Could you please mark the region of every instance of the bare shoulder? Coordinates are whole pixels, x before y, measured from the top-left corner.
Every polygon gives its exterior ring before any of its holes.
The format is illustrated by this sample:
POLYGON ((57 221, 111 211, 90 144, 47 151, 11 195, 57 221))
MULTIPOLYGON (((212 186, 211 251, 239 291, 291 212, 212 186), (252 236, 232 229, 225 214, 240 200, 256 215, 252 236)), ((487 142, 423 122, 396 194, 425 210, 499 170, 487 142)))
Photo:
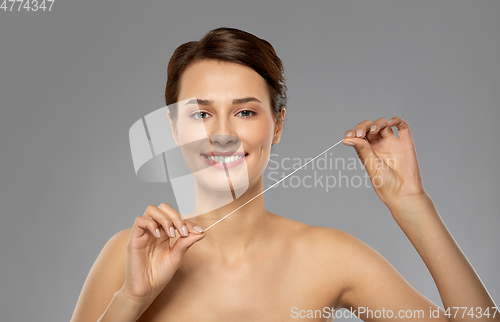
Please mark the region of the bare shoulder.
POLYGON ((275 215, 276 217, 276 226, 279 232, 280 240, 286 240, 287 248, 292 248, 294 253, 299 261, 308 258, 307 262, 317 262, 337 268, 336 274, 345 267, 347 257, 351 256, 355 253, 364 252, 361 250, 368 246, 358 239, 347 232, 334 228, 308 225, 291 219, 275 215))
MULTIPOLYGON (((370 303, 374 308, 379 302, 380 290, 384 288, 393 290, 392 294, 404 294, 411 303, 419 303, 427 307, 432 304, 412 288, 390 263, 379 252, 358 238, 344 231, 333 228, 308 226, 304 231, 304 242, 309 249, 310 256, 332 268, 336 276, 342 276, 336 281, 341 288, 337 303, 338 307, 350 307, 357 303, 370 303)), ((387 302, 401 301, 396 298, 390 298, 390 295, 383 295, 387 297, 387 302)))
POLYGON ((126 262, 127 250, 127 246, 130 235, 132 228, 127 228, 116 233, 110 238, 104 246, 93 266, 99 266, 103 264, 119 270, 123 270, 126 268, 122 265, 126 262))
POLYGON ((327 227, 313 226, 302 223, 287 218, 279 217, 278 222, 280 239, 285 241, 284 246, 289 252, 295 267, 302 273, 307 272, 308 282, 319 290, 330 290, 321 295, 332 300, 332 305, 342 305, 345 301, 345 296, 351 294, 352 289, 357 289, 360 282, 365 282, 368 275, 372 278, 391 269, 389 264, 381 255, 368 245, 353 235, 340 229, 327 227))
POLYGON ((381 254, 358 238, 342 230, 333 228, 312 226, 285 219, 281 222, 291 230, 290 238, 286 240, 292 245, 295 255, 295 267, 299 267, 300 273, 308 272, 308 283, 316 286, 316 290, 329 289, 334 291, 323 296, 332 300, 332 305, 336 308, 368 307, 376 309, 382 309, 390 302, 394 312, 400 309, 437 307, 411 286, 399 273, 381 254))
POLYGON ((127 253, 127 246, 131 228, 127 228, 118 232, 111 237, 104 246, 94 263, 85 281, 74 311, 71 322, 95 320, 96 321, 106 309, 113 297, 115 292, 121 288, 125 280, 125 276, 127 253))
POLYGON ((345 253, 350 253, 366 249, 367 245, 357 238, 350 234, 342 230, 334 228, 308 225, 291 219, 275 215, 279 226, 284 233, 286 231, 288 236, 293 236, 293 239, 306 250, 310 252, 318 251, 324 255, 327 253, 334 253, 338 254, 345 253))
POLYGON ((356 237, 349 233, 339 229, 327 227, 309 226, 307 227, 306 234, 312 246, 323 245, 323 250, 330 249, 328 250, 347 255, 348 254, 352 256, 357 254, 360 255, 366 255, 366 252, 370 252, 375 251, 371 247, 356 237))
POLYGON ((303 229, 302 238, 303 242, 309 250, 310 253, 320 257, 327 257, 326 261, 332 261, 341 265, 342 270, 346 272, 346 276, 355 274, 358 270, 357 268, 365 267, 377 263, 386 262, 386 260, 373 248, 358 238, 349 233, 339 229, 326 227, 308 226, 303 229))

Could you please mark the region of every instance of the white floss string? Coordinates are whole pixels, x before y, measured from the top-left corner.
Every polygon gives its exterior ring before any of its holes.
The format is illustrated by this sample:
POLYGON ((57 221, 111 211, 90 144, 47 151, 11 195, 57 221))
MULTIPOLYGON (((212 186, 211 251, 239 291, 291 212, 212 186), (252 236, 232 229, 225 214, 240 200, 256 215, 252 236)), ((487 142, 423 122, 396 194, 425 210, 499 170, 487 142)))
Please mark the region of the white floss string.
POLYGON ((281 179, 263 191, 234 210, 214 223, 204 230, 205 231, 209 230, 209 229, 240 209, 252 201, 284 180, 314 160, 319 157, 323 154, 336 146, 341 143, 343 139, 341 140, 322 152, 315 157, 304 164, 281 179))

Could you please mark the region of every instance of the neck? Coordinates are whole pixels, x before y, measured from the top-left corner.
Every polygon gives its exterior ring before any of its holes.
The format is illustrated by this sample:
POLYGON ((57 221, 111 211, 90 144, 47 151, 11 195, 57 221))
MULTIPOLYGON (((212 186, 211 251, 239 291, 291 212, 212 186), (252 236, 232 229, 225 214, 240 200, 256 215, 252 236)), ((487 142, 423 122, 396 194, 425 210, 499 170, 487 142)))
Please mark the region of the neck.
MULTIPOLYGON (((270 225, 271 214, 265 210, 263 194, 256 198, 212 227, 207 232, 203 242, 206 247, 210 247, 215 253, 225 257, 237 258, 253 248, 261 243, 263 239, 271 229, 270 225)), ((263 187, 262 176, 254 182, 250 182, 248 188, 240 197, 224 206, 189 219, 201 227, 205 229, 230 213, 263 191, 263 187)))

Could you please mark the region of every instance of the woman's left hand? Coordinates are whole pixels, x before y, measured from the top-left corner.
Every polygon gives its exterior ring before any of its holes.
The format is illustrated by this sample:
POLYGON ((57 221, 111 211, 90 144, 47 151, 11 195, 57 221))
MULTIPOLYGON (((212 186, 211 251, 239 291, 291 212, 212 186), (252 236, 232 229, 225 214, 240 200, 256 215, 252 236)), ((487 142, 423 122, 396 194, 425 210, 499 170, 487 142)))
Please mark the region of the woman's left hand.
POLYGON ((384 118, 380 118, 374 121, 366 120, 356 125, 355 129, 348 130, 342 143, 354 147, 360 159, 364 164, 376 192, 379 197, 389 208, 400 205, 406 201, 411 201, 426 196, 420 173, 414 144, 408 124, 399 117, 395 117, 388 121, 384 118), (392 129, 394 125, 398 130, 399 139, 395 134, 392 129))

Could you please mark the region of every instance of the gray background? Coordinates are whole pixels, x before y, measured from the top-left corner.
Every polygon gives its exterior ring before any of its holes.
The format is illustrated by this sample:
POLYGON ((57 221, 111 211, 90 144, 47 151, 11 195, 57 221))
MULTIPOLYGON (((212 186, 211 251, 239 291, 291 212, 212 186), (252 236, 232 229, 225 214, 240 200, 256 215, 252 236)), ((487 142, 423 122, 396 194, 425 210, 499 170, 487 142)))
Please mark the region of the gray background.
MULTIPOLYGON (((272 151, 281 157, 312 157, 342 138, 345 131, 366 118, 402 116, 410 125, 416 145, 424 184, 449 229, 495 300, 500 301, 499 185, 497 127, 500 120, 500 1, 279 1, 144 2, 116 1, 56 1, 51 12, 0 12, 0 70, 1 210, 0 243, 1 250, 0 317, 2 321, 69 321, 85 278, 104 244, 114 233, 132 226, 148 205, 174 201, 168 185, 142 182, 135 177, 129 148, 128 131, 133 122, 164 105, 165 68, 175 48, 185 42, 198 39, 214 27, 227 26, 240 28, 270 41, 285 64, 289 93, 288 113, 282 142, 272 151)), ((340 228, 363 240, 385 256, 416 289, 441 306, 436 287, 423 262, 371 188, 308 189, 274 188, 265 197, 269 211, 310 224, 340 228)), ((342 145, 332 150, 333 157, 356 157, 353 149, 342 145)), ((313 174, 310 170, 298 174, 313 174)))

